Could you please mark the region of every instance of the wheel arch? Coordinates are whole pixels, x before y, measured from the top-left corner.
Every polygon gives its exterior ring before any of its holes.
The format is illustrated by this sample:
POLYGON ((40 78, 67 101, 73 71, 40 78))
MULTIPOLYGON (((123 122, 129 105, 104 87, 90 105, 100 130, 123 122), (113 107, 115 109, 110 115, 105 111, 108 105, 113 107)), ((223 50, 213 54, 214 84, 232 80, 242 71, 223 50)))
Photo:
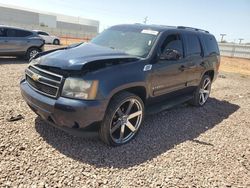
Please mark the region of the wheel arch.
POLYGON ((56 38, 54 38, 52 42, 54 45, 55 41, 59 41, 58 42, 59 45, 61 43, 60 39, 56 38))
POLYGON ((27 48, 26 53, 26 55, 28 51, 33 48, 38 49, 39 52, 43 51, 39 48, 41 47, 35 46, 29 46, 31 47, 27 48))
POLYGON ((134 86, 121 88, 113 92, 111 96, 108 98, 110 98, 109 100, 109 104, 110 102, 114 96, 115 96, 123 92, 129 92, 134 94, 141 98, 141 99, 145 105, 148 96, 147 93, 147 91, 145 87, 140 85, 141 86, 134 86))
POLYGON ((207 72, 206 70, 202 76, 203 78, 204 75, 208 75, 211 79, 211 81, 213 81, 215 77, 215 71, 213 70, 207 70, 207 72))

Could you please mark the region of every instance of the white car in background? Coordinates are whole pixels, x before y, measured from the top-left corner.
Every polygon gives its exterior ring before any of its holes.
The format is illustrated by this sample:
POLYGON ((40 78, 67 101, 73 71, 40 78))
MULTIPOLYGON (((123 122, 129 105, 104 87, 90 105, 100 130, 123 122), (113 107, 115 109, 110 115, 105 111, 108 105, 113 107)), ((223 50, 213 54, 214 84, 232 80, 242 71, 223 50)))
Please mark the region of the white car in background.
POLYGON ((43 39, 44 39, 46 44, 49 44, 60 45, 60 39, 59 37, 50 35, 46 32, 38 30, 33 30, 43 39))

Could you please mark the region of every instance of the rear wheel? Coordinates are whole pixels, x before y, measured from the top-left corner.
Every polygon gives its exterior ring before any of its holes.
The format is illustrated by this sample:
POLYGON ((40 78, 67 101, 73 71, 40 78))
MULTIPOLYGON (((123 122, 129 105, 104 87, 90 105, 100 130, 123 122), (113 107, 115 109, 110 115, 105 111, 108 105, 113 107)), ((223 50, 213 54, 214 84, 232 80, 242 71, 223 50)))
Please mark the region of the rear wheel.
POLYGON ((190 102, 192 105, 197 106, 203 106, 207 101, 207 100, 209 97, 211 90, 211 84, 212 82, 210 76, 206 75, 204 75, 199 86, 198 85, 197 89, 194 94, 193 98, 190 102))
POLYGON ((57 39, 56 38, 53 42, 54 45, 60 45, 60 41, 57 39))
POLYGON ((138 131, 143 120, 144 116, 144 105, 141 99, 137 96, 131 93, 124 92, 115 96, 111 101, 108 107, 103 121, 100 128, 99 133, 101 140, 105 142, 106 144, 114 146, 118 146, 126 143, 133 139, 138 131))
POLYGON ((26 53, 25 59, 28 60, 32 58, 40 52, 41 51, 37 48, 35 48, 31 47, 33 48, 28 49, 26 53))

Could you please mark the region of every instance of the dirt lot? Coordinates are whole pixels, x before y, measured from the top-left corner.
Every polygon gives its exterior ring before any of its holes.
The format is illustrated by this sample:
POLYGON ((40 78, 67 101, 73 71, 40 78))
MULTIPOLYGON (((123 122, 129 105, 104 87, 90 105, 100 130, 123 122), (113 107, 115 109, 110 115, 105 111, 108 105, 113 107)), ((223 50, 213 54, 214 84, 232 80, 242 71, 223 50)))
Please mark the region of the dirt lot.
POLYGON ((16 186, 27 187, 151 187, 250 187, 250 79, 246 72, 236 70, 250 70, 250 62, 238 67, 242 60, 223 58, 221 67, 222 71, 213 86, 211 97, 206 105, 202 108, 197 108, 185 105, 147 117, 137 138, 128 144, 117 148, 108 147, 96 138, 91 139, 74 137, 52 127, 44 122, 33 113, 29 109, 21 97, 19 89, 19 80, 22 76, 27 63, 17 60, 3 57, 0 61, 0 70, 1 74, 0 83, 0 187, 12 187, 16 186), (8 117, 22 114, 24 119, 14 122, 7 122, 8 117), (240 74, 229 72, 240 72, 240 74))

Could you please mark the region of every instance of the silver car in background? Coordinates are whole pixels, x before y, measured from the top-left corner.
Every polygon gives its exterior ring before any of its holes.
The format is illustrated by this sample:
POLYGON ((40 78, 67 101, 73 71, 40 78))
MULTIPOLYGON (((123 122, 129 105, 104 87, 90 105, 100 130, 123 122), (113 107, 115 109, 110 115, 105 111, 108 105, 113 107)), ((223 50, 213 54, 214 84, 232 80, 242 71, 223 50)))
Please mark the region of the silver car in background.
POLYGON ((38 53, 44 51, 44 46, 45 42, 41 37, 40 38, 36 32, 10 26, 0 25, 0 56, 11 56, 22 57, 28 60, 33 57, 38 53))

